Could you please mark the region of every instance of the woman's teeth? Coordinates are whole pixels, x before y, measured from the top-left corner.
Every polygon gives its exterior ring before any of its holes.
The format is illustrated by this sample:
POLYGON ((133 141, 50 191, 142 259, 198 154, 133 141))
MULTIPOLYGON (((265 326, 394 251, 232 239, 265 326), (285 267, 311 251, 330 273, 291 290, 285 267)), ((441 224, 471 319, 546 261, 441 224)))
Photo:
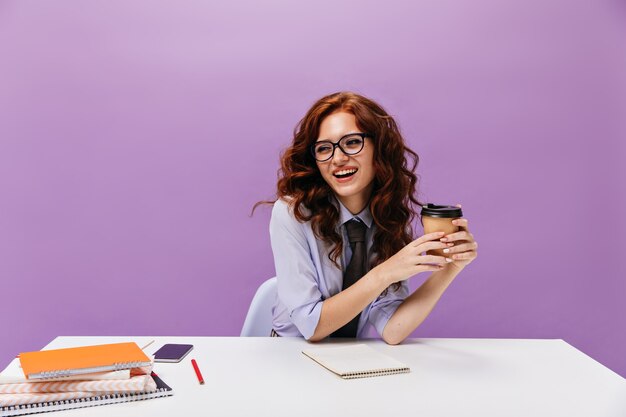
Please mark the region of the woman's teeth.
POLYGON ((348 176, 352 175, 357 172, 357 169, 349 169, 345 170, 342 170, 334 173, 333 175, 339 178, 347 177, 348 176))

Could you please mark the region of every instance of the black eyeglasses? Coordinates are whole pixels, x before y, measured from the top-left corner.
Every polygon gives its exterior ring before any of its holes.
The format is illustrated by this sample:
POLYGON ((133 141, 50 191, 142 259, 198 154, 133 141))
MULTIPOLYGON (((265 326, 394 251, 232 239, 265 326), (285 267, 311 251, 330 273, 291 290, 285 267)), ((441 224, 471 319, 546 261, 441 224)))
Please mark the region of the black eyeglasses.
POLYGON ((354 155, 359 153, 363 149, 366 137, 371 136, 366 133, 351 133, 344 136, 336 143, 326 140, 319 141, 311 145, 311 152, 315 159, 320 162, 324 162, 332 158, 337 147, 346 155, 354 155))

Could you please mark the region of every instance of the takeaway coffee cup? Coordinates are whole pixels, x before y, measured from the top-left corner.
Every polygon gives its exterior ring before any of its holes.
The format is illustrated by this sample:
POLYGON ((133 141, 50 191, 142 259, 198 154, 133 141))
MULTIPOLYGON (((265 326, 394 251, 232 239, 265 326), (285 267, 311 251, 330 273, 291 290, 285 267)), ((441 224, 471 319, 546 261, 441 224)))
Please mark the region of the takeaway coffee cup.
MULTIPOLYGON (((421 219, 425 234, 436 232, 443 232, 447 235, 455 232, 459 230, 458 226, 452 225, 452 220, 463 217, 461 208, 455 206, 443 205, 437 205, 429 203, 422 206, 421 215, 421 219)), ((427 253, 431 255, 444 256, 442 249, 428 251, 427 253)))

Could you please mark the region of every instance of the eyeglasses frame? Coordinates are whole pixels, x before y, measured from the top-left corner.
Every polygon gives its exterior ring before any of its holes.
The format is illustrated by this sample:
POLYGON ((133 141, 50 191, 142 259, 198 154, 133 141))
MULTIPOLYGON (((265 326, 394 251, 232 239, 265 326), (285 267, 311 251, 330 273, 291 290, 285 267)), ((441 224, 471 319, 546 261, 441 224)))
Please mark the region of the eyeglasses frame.
POLYGON ((318 141, 314 143, 310 146, 310 151, 315 160, 319 162, 325 162, 332 159, 334 155, 336 148, 338 148, 346 155, 350 156, 355 155, 359 153, 363 150, 366 136, 371 138, 371 134, 359 132, 357 133, 350 133, 343 136, 336 142, 333 142, 329 140, 324 140, 318 141), (351 136, 360 136, 363 141, 361 148, 357 152, 353 153, 349 153, 344 150, 339 143, 344 139, 351 136), (327 143, 333 146, 333 149, 330 156, 326 159, 322 160, 317 159, 315 155, 315 146, 320 143, 327 143))

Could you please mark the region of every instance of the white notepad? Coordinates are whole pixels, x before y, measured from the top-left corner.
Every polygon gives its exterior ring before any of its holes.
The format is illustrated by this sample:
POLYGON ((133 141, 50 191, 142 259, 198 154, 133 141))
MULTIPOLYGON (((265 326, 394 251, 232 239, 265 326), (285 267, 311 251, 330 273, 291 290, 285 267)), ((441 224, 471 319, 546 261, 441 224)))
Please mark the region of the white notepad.
POLYGON ((363 378, 368 377, 406 373, 410 372, 410 368, 404 364, 391 357, 380 352, 364 344, 335 347, 323 347, 304 350, 302 353, 327 369, 345 379, 363 378))

